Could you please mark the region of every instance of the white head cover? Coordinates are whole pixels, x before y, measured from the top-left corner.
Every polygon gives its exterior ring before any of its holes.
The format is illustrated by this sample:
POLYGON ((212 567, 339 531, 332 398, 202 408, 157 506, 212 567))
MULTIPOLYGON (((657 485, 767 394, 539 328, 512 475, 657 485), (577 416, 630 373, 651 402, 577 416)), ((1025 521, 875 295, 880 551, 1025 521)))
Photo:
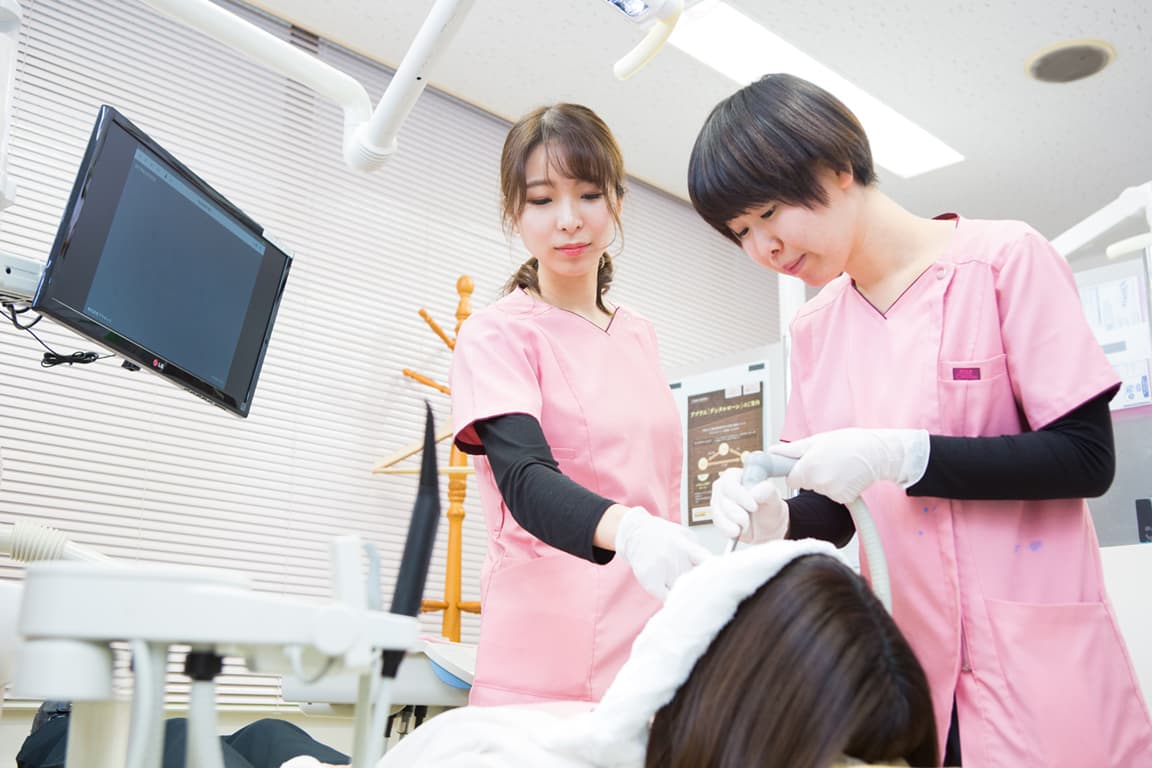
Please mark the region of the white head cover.
POLYGON ((826 542, 809 539, 797 541, 774 541, 712 558, 678 579, 661 610, 650 619, 633 644, 630 656, 599 703, 590 712, 579 702, 521 706, 463 707, 434 717, 398 743, 377 766, 381 768, 518 768, 529 764, 535 768, 640 768, 644 763, 650 722, 655 713, 671 700, 720 630, 730 622, 740 603, 797 557, 819 553, 844 561, 835 548, 826 542))
POLYGON ((587 765, 611 768, 643 765, 650 722, 658 710, 669 703, 721 629, 731 621, 741 603, 797 557, 822 553, 844 562, 836 548, 828 542, 807 539, 798 541, 782 540, 749 547, 726 555, 714 557, 678 579, 661 610, 650 619, 633 644, 631 654, 594 710, 564 721, 544 742, 549 749, 582 759, 587 765))

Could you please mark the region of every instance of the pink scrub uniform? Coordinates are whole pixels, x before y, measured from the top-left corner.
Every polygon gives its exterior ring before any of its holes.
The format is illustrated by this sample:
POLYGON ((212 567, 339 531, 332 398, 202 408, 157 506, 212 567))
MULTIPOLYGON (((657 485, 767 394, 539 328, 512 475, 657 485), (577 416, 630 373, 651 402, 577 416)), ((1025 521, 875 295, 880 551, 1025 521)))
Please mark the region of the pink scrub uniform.
MULTIPOLYGON (((562 472, 575 482, 611 500, 680 522, 680 494, 683 450, 680 418, 660 365, 652 324, 623 307, 617 309, 607 330, 574 313, 558 309, 518 289, 463 323, 455 349, 451 377, 454 430, 458 443, 479 445, 473 422, 505 414, 524 413, 537 418, 562 472)), ((550 547, 519 526, 505 505, 486 457, 476 456, 476 474, 489 535, 488 551, 482 574, 482 611, 477 666, 469 703, 484 705, 531 703, 546 700, 597 701, 627 657, 631 643, 660 603, 644 591, 621 556, 602 566, 550 547)))
MULTIPOLYGON (((974 766, 1098 768, 1152 766, 1152 726, 1103 584, 1097 538, 1085 502, 1079 499, 1040 501, 967 501, 909 496, 893 483, 878 483, 863 494, 880 532, 891 571, 894 617, 918 654, 932 687, 938 729, 943 742, 955 692, 964 764, 974 766)), ((1117 385, 1117 378, 1085 322, 1069 266, 1042 237, 1022 223, 956 219, 956 230, 946 254, 919 277, 883 316, 841 275, 799 312, 792 326, 792 389, 782 436, 786 441, 844 427, 919 428, 947 436, 1000 436, 1040 428, 1117 385)))

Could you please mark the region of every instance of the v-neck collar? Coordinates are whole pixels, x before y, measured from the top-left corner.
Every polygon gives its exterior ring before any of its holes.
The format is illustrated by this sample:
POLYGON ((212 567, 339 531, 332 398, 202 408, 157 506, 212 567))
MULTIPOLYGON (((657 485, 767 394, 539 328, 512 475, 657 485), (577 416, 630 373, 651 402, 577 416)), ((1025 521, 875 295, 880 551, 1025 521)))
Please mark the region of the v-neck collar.
POLYGON ((599 331, 605 334, 610 334, 612 328, 620 311, 620 305, 614 305, 606 326, 601 326, 591 319, 571 310, 551 304, 522 288, 516 290, 534 306, 539 308, 542 312, 556 311, 578 319, 599 331))
POLYGON ((926 274, 939 266, 939 261, 930 264, 909 283, 901 292, 889 305, 886 310, 881 310, 860 291, 854 280, 850 280, 850 284, 852 289, 859 298, 862 301, 873 311, 883 319, 888 319, 890 314, 896 309, 906 295, 913 290, 926 274))
POLYGON ((950 257, 956 242, 961 220, 959 214, 952 212, 946 212, 933 217, 934 220, 954 220, 954 230, 940 258, 928 264, 897 296, 889 305, 886 310, 882 311, 860 291, 853 279, 849 278, 849 283, 852 290, 859 299, 882 319, 887 320, 891 315, 901 304, 905 297, 915 289, 924 279, 925 275, 934 271, 941 275, 946 271, 945 264, 953 261, 950 257))

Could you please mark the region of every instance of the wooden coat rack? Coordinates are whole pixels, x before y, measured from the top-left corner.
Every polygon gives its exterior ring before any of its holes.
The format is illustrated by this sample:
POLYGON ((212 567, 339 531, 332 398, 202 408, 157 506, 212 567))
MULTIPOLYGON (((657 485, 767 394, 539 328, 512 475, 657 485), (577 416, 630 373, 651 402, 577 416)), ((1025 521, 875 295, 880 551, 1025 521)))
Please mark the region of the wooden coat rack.
MULTIPOLYGON (((443 611, 442 636, 454 642, 460 642, 461 612, 480 614, 480 603, 476 601, 462 601, 462 528, 465 515, 464 504, 467 487, 467 476, 474 471, 468 464, 468 456, 452 444, 449 465, 440 469, 440 473, 448 475, 448 508, 447 515, 449 527, 444 595, 444 600, 422 600, 422 612, 443 611)), ((393 453, 372 469, 373 474, 417 474, 420 468, 397 466, 403 461, 420 451, 423 442, 417 441, 393 453)), ((473 280, 465 274, 457 279, 456 288, 459 296, 454 334, 458 334, 460 326, 471 313, 470 297, 474 289, 473 280)), ((455 346, 455 337, 449 337, 424 308, 420 308, 419 315, 451 351, 455 346)), ((404 368, 403 375, 447 395, 451 394, 449 388, 420 373, 404 368)), ((439 431, 436 436, 437 442, 451 438, 452 430, 450 426, 439 431)))

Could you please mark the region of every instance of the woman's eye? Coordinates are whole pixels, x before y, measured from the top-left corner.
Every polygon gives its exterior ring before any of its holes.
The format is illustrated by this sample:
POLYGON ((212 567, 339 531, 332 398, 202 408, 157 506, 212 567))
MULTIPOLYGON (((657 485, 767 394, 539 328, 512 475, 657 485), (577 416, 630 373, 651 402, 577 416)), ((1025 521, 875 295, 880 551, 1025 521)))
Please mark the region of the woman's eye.
POLYGON ((769 208, 761 214, 760 219, 769 219, 774 213, 776 209, 775 206, 769 208))
POLYGON ((601 192, 594 192, 592 193, 586 193, 582 195, 582 198, 586 200, 597 200, 603 198, 604 194, 601 192))
POLYGON ((539 198, 530 198, 526 201, 529 205, 538 206, 546 205, 550 203, 552 199, 545 197, 541 197, 539 198))
POLYGON ((744 228, 738 231, 732 233, 737 240, 742 240, 748 233, 748 228, 744 228))

